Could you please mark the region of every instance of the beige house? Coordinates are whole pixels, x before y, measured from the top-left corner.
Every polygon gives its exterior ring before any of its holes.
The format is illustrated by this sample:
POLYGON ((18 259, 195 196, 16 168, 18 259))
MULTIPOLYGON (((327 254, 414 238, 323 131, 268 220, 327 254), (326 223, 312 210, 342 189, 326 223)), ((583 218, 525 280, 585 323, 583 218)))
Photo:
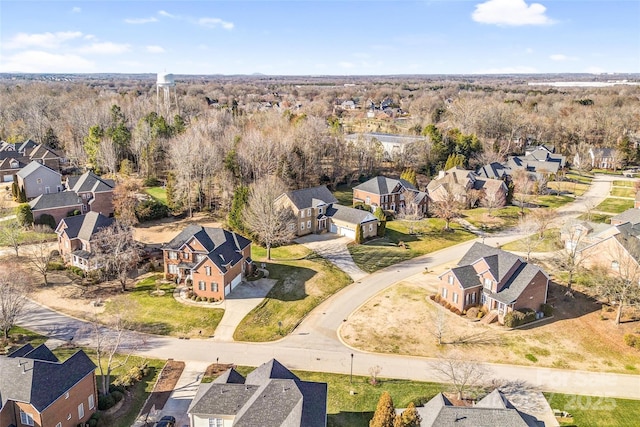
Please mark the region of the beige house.
POLYGON ((508 190, 507 186, 503 180, 482 177, 472 171, 463 169, 457 166, 445 171, 440 171, 437 177, 430 181, 427 186, 427 190, 430 198, 433 202, 438 202, 444 200, 450 193, 459 202, 468 207, 474 207, 470 204, 477 202, 470 196, 469 192, 473 190, 477 191, 479 201, 490 197, 494 200, 499 202, 497 207, 505 206, 508 190))

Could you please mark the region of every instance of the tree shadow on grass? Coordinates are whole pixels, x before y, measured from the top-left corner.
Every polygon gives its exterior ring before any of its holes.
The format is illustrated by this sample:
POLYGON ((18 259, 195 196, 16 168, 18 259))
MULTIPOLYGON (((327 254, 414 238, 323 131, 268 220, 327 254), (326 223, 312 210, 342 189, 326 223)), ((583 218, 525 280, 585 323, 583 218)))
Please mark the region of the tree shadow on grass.
POLYGON ((318 273, 314 270, 309 268, 282 264, 266 263, 266 267, 269 272, 269 278, 278 280, 266 296, 267 299, 274 299, 282 301, 296 301, 305 299, 307 297, 306 286, 306 282, 312 279, 318 273))
POLYGON ((369 422, 373 416, 374 412, 340 412, 335 414, 328 414, 327 418, 328 424, 327 422, 328 427, 369 427, 369 422))

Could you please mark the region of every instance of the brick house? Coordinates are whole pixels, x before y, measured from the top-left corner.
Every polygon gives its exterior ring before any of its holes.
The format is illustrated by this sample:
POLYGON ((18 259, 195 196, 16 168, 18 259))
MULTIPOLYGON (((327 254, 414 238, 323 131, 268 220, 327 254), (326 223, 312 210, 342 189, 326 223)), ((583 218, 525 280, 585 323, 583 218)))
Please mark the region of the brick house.
POLYGON ((540 306, 547 301, 549 282, 549 277, 543 270, 536 266, 511 253, 476 242, 459 261, 458 266, 448 270, 438 277, 441 281, 440 296, 461 312, 472 306, 481 305, 488 311, 497 311, 498 319, 502 324, 505 314, 514 310, 529 309, 540 312, 540 306))
POLYGON ((193 291, 198 296, 222 300, 241 283, 243 278, 253 267, 251 256, 251 241, 236 233, 220 228, 204 227, 197 225, 190 225, 169 242, 163 246, 164 273, 166 278, 179 282, 191 280, 193 284, 193 291))
POLYGON ((376 207, 380 207, 386 211, 392 211, 397 213, 405 208, 405 204, 409 202, 417 204, 417 211, 423 215, 427 214, 429 198, 426 192, 420 192, 410 183, 405 180, 389 178, 382 176, 377 176, 353 188, 353 204, 360 202, 372 207, 375 212, 376 207))
POLYGON ((187 411, 191 427, 205 427, 218 426, 231 427, 236 426, 287 427, 327 427, 327 384, 302 380, 276 360, 272 360, 258 367, 245 377, 232 368, 228 370, 212 382, 200 384, 197 392, 187 411))
POLYGON ((88 271, 98 268, 97 264, 91 261, 93 254, 92 241, 97 233, 103 229, 109 227, 114 223, 114 219, 95 212, 89 212, 84 215, 73 216, 62 219, 58 225, 55 231, 58 237, 58 245, 60 253, 66 263, 84 270, 88 271))
POLYGON ((60 173, 46 166, 41 164, 36 161, 33 161, 16 173, 18 189, 23 190, 27 200, 30 200, 42 194, 46 194, 58 192, 63 190, 60 173))
POLYGON ((0 356, 0 426, 74 427, 87 421, 96 410, 97 398, 95 371, 96 366, 81 349, 63 362, 59 361, 55 355, 43 344, 35 348, 28 344, 6 356, 0 356))
POLYGON ((295 228, 296 236, 302 236, 314 233, 322 233, 327 232, 334 233, 354 239, 356 238, 356 230, 359 226, 364 239, 377 235, 378 219, 369 212, 337 204, 336 199, 326 186, 319 186, 310 188, 301 189, 284 193, 277 198, 275 202, 291 208, 296 218, 296 223, 289 224, 291 228, 295 228))
POLYGON ((640 238, 640 224, 634 224, 630 222, 620 223, 607 228, 601 232, 592 236, 588 239, 585 239, 583 247, 579 247, 578 250, 584 267, 591 268, 598 266, 605 269, 609 274, 619 276, 637 281, 640 281, 640 238))
POLYGON ((77 211, 82 213, 91 212, 97 212, 110 217, 114 215, 113 196, 115 185, 114 180, 102 179, 91 172, 87 172, 80 176, 68 177, 66 181, 66 190, 58 193, 42 194, 29 202, 34 219, 37 223, 42 215, 52 215, 56 223, 77 211))
POLYGON ((508 188, 503 180, 482 177, 472 171, 461 168, 456 166, 446 171, 440 171, 438 176, 429 182, 427 188, 431 202, 436 202, 444 200, 448 194, 452 194, 457 201, 463 204, 467 207, 475 207, 470 205, 476 201, 472 202, 468 196, 469 192, 472 190, 478 191, 480 200, 489 197, 495 201, 500 201, 496 207, 502 207, 506 202, 508 188))

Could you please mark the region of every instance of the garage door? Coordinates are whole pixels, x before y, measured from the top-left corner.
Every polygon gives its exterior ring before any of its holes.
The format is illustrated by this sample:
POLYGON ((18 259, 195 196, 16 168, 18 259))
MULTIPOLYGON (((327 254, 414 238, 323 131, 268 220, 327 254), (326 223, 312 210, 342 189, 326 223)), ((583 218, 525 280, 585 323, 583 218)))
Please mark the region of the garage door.
POLYGON ((340 235, 348 237, 352 239, 355 239, 355 230, 344 227, 340 227, 339 235, 340 233, 340 235))
POLYGON ((332 223, 331 225, 330 232, 335 233, 337 233, 338 229, 337 231, 337 227, 336 225, 332 223))
POLYGON ((231 285, 229 284, 228 283, 225 287, 224 295, 226 296, 230 293, 231 289, 231 285))
POLYGON ((3 181, 6 182, 13 182, 13 175, 4 175, 3 177, 3 181))
POLYGON ((237 285, 241 283, 242 278, 241 274, 238 274, 231 282, 231 288, 232 290, 236 288, 237 285))

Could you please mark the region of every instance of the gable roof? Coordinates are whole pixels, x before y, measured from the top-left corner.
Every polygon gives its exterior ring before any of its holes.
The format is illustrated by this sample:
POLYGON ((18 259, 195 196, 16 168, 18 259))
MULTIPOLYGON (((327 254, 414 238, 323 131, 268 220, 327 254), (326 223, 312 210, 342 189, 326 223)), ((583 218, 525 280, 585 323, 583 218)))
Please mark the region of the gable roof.
POLYGON ((91 211, 83 215, 72 216, 62 219, 56 230, 60 233, 65 233, 69 239, 73 239, 78 238, 86 241, 90 241, 93 235, 102 229, 108 227, 113 224, 114 220, 96 212, 91 211), (67 227, 62 231, 61 226, 64 223, 67 227))
POLYGON ((337 200, 325 185, 297 190, 287 192, 277 198, 285 196, 288 197, 297 209, 302 209, 320 206, 320 205, 337 203, 337 200))
POLYGON ((77 193, 84 192, 103 192, 112 191, 115 187, 115 181, 108 179, 103 179, 94 174, 90 170, 79 176, 72 176, 67 179, 69 190, 77 193))
POLYGON ((373 221, 378 221, 376 217, 367 211, 353 208, 337 204, 332 204, 326 211, 326 216, 355 225, 373 221))
POLYGON ((471 265, 483 258, 486 261, 490 269, 493 276, 499 281, 503 279, 508 271, 518 262, 524 263, 524 260, 518 256, 500 249, 483 244, 479 242, 475 242, 458 263, 458 266, 471 265))
POLYGON ((494 179, 502 179, 506 175, 511 175, 511 168, 503 164, 497 162, 493 162, 479 168, 476 172, 479 176, 494 179))
POLYGON ((62 192, 43 194, 30 201, 29 204, 32 210, 40 210, 64 207, 72 207, 82 205, 82 200, 76 193, 69 191, 62 191, 62 192))
POLYGON ((18 171, 16 175, 24 179, 33 173, 38 170, 46 170, 61 177, 61 174, 54 170, 36 161, 31 161, 30 163, 19 171, 18 171))
POLYGON ((403 179, 388 178, 384 176, 376 176, 353 188, 356 189, 378 195, 383 195, 393 193, 394 190, 400 183, 405 189, 416 190, 415 186, 403 179))
POLYGON ((450 270, 458 279, 462 288, 466 289, 475 287, 483 285, 479 281, 478 274, 474 268, 470 265, 463 265, 465 266, 455 267, 450 270))
POLYGON ((640 209, 635 208, 631 208, 619 214, 612 217, 610 222, 614 222, 623 223, 628 222, 634 225, 640 223, 640 209))
POLYGON ((8 157, 1 160, 0 161, 0 170, 7 170, 20 169, 25 167, 26 163, 23 162, 23 158, 21 157, 12 158, 14 157, 8 157), (13 162, 17 162, 17 166, 13 167, 11 163, 15 163, 13 162))
POLYGON ((303 381, 276 360, 272 359, 248 374, 246 380, 231 368, 227 375, 208 384, 201 384, 188 410, 188 414, 209 415, 231 415, 235 417, 232 425, 236 427, 253 427, 257 425, 268 427, 284 425, 285 421, 295 423, 285 425, 297 425, 307 427, 326 427, 327 384, 303 381))
POLYGON ((0 409, 4 407, 8 401, 14 401, 30 403, 37 410, 41 412, 66 392, 81 379, 94 372, 96 366, 81 349, 64 362, 60 362, 44 345, 34 348, 28 345, 7 356, 0 356, 0 405, 0 409))

